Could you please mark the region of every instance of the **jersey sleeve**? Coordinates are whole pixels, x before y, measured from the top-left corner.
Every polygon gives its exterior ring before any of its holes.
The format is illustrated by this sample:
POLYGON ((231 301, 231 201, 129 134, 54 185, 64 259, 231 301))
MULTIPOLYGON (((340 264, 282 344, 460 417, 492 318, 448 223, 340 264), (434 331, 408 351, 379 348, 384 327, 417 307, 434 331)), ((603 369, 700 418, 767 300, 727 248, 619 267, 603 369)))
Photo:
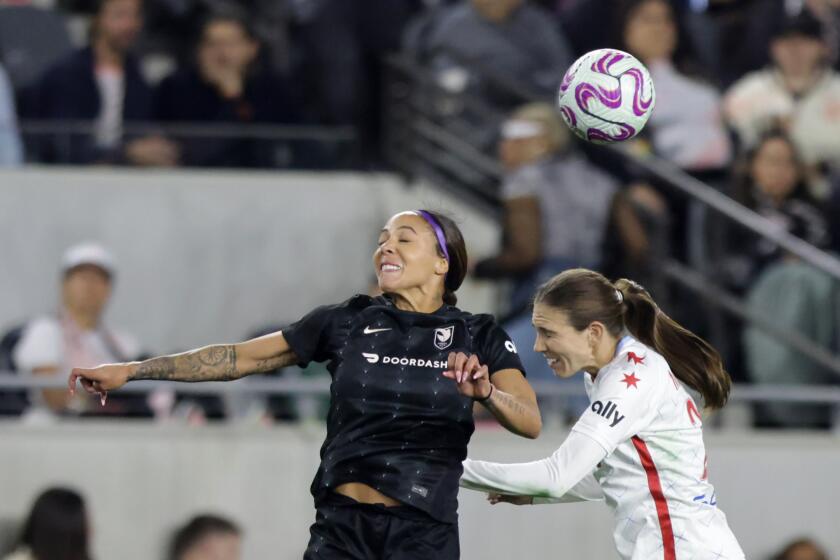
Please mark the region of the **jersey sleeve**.
POLYGON ((337 331, 336 325, 340 320, 343 309, 341 305, 319 306, 296 322, 282 329, 283 337, 298 358, 299 367, 306 367, 311 361, 322 362, 330 359, 330 350, 336 346, 337 331))
POLYGON ((493 321, 489 320, 477 338, 477 346, 474 350, 478 356, 481 364, 487 366, 491 375, 499 371, 507 369, 515 369, 521 371, 525 376, 525 372, 516 348, 513 342, 505 331, 493 321))
POLYGON ((621 362, 601 371, 590 394, 591 404, 572 428, 573 432, 584 434, 595 440, 606 450, 607 454, 612 453, 619 444, 641 431, 650 424, 656 411, 656 407, 662 388, 661 381, 653 368, 637 365, 631 361, 628 365, 621 362))
MULTIPOLYGON (((587 480, 582 487, 578 485, 594 472, 594 468, 608 455, 601 445, 590 437, 573 431, 558 449, 549 457, 536 461, 526 463, 506 464, 478 461, 468 459, 464 461, 460 485, 468 489, 506 494, 532 496, 536 498, 549 498, 555 503, 577 487, 580 493, 576 495, 594 495, 590 486, 593 480, 587 480)), ((576 501, 573 495, 568 497, 564 501, 576 501)))
POLYGON ((570 503, 588 501, 603 501, 605 498, 602 488, 596 479, 593 471, 588 474, 559 498, 545 497, 536 496, 533 500, 533 505, 542 505, 560 503, 570 503))

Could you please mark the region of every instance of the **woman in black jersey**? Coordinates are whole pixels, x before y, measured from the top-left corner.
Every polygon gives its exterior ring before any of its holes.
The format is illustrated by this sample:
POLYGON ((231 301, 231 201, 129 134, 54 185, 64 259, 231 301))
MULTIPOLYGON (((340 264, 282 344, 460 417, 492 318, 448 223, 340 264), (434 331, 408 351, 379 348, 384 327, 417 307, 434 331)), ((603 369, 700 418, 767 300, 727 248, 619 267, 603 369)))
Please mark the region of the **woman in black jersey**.
POLYGON ((321 463, 311 488, 318 511, 304 559, 458 559, 457 492, 468 442, 473 431, 473 401, 481 402, 508 430, 531 439, 539 434, 541 423, 535 396, 525 377, 513 343, 489 315, 473 315, 455 308, 456 293, 466 273, 467 255, 461 232, 449 218, 423 210, 396 214, 382 230, 373 260, 383 297, 356 296, 340 304, 320 307, 281 331, 238 344, 209 346, 180 354, 131 363, 103 365, 93 369, 74 369, 68 381, 73 392, 78 378, 87 392, 105 394, 131 380, 226 381, 296 363, 327 360, 332 379, 326 439, 321 449, 321 463))

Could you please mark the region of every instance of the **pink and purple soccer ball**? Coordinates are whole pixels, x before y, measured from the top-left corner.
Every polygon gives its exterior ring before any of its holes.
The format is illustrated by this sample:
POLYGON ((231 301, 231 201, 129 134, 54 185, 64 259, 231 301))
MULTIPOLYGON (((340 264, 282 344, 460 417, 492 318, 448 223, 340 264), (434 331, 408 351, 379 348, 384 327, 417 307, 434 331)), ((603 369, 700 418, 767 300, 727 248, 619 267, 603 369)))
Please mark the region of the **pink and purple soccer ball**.
POLYGON ((641 62, 628 53, 614 49, 599 49, 585 54, 575 61, 566 73, 560 87, 558 101, 559 109, 564 119, 574 133, 585 140, 598 144, 605 144, 627 140, 638 134, 650 117, 655 103, 655 91, 649 72, 641 62))

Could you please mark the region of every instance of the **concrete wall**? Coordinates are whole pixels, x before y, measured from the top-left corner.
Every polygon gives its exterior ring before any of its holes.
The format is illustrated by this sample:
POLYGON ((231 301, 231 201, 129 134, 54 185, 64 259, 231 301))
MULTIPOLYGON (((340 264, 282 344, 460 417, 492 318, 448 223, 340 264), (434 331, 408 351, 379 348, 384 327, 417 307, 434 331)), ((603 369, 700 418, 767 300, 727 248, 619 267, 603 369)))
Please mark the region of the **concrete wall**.
MULTIPOLYGON (((448 211, 460 221, 473 256, 492 252, 498 240, 498 226, 479 211, 423 184, 409 188, 391 175, 306 173, 238 173, 226 171, 144 171, 128 169, 33 168, 0 172, 0 329, 38 314, 56 311, 59 257, 69 245, 86 239, 100 240, 112 249, 118 264, 117 282, 108 322, 136 334, 149 352, 164 353, 216 342, 237 341, 261 326, 293 321, 317 305, 337 302, 366 289, 373 276, 371 257, 380 228, 393 212, 425 206, 448 211)), ((484 312, 495 307, 493 289, 466 284, 462 293, 463 308, 484 312)))
MULTIPOLYGON (((300 558, 308 538, 307 528, 315 516, 308 488, 316 468, 323 432, 319 426, 261 428, 253 426, 196 427, 119 424, 68 424, 42 427, 0 424, 0 519, 18 516, 27 510, 35 494, 47 485, 64 482, 84 491, 93 513, 96 559, 145 560, 160 558, 159 551, 170 529, 194 513, 208 509, 232 516, 246 528, 246 560, 300 558)), ((840 485, 835 481, 840 468, 840 442, 835 437, 804 434, 710 433, 706 438, 710 461, 710 477, 716 488, 720 507, 724 510, 749 559, 762 559, 794 535, 812 535, 821 541, 835 558, 840 557, 840 536, 835 505, 840 501, 840 485)), ((612 518, 602 503, 527 507, 489 506, 479 493, 462 491, 460 512, 463 559, 490 558, 604 560, 616 557, 612 543, 612 518)), ((495 428, 479 429, 471 444, 471 457, 509 461, 534 459, 549 455, 565 436, 564 430, 545 431, 537 441, 522 440, 495 428)))

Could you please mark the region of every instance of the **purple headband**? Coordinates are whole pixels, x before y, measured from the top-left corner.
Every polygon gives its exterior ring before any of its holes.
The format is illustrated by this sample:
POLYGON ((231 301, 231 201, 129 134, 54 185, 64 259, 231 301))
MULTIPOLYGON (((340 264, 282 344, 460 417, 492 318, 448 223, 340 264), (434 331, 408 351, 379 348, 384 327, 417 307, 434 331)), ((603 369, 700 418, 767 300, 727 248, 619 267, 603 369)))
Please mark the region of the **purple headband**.
POLYGON ((446 245, 446 239, 442 228, 431 214, 423 210, 417 210, 416 213, 426 220, 432 228, 438 241, 438 244, 444 254, 446 260, 449 262, 450 260, 449 254, 446 245))

